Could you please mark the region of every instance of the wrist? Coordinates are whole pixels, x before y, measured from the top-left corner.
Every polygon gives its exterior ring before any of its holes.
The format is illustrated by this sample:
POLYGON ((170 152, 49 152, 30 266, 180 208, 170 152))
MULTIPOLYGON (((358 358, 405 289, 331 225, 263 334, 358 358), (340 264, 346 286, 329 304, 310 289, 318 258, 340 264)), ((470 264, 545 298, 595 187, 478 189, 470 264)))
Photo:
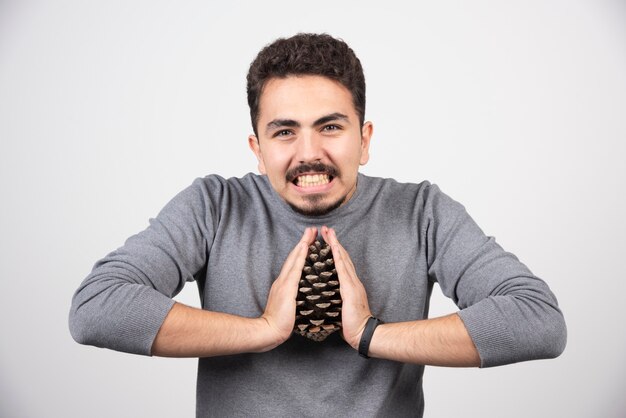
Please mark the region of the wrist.
POLYGON ((286 337, 264 316, 254 319, 255 323, 255 334, 258 338, 257 344, 258 348, 255 352, 266 352, 272 350, 286 341, 290 337, 290 333, 286 337))

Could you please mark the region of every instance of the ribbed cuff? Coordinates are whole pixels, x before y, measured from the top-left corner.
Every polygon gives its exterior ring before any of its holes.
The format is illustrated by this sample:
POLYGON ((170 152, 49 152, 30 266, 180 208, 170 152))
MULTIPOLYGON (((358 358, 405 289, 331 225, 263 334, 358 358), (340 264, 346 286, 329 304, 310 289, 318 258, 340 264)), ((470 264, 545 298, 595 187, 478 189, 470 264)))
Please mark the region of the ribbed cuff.
POLYGON ((514 362, 515 354, 516 353, 514 335, 507 325, 505 317, 502 313, 492 296, 479 302, 463 310, 458 313, 462 320, 479 353, 481 363, 480 368, 491 367, 514 362))
POLYGON ((119 324, 120 333, 119 337, 122 344, 133 343, 122 351, 151 356, 151 351, 154 340, 167 315, 173 306, 175 301, 153 289, 142 286, 142 287, 134 296, 133 302, 128 305, 133 307, 127 313, 122 324, 119 324))

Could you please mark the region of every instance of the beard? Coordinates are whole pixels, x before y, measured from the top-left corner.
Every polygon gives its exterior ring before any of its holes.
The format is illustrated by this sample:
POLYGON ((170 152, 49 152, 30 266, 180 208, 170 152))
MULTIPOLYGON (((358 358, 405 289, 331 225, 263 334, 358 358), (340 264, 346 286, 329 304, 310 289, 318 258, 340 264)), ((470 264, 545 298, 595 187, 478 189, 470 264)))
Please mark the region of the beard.
POLYGON ((335 202, 325 203, 323 201, 324 196, 321 194, 313 194, 305 197, 306 201, 304 205, 298 206, 290 202, 287 202, 292 209, 298 213, 307 216, 322 216, 327 214, 341 206, 346 201, 347 195, 342 197, 335 202))

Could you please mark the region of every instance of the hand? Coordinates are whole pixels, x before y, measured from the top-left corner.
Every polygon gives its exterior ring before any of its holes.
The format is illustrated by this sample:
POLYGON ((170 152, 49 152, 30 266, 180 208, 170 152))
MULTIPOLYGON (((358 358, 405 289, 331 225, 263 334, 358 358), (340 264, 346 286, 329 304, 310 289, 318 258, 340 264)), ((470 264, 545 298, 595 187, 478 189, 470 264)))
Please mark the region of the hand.
POLYGON ((324 239, 331 247, 336 269, 340 284, 340 292, 342 300, 342 336, 347 343, 357 350, 364 329, 368 319, 372 316, 368 303, 367 295, 364 287, 357 275, 353 264, 348 254, 338 241, 334 229, 323 226, 321 231, 324 239))
POLYGON ((273 347, 280 345, 290 337, 295 324, 296 306, 296 300, 299 282, 305 262, 309 246, 313 243, 317 235, 317 228, 312 227, 306 229, 300 241, 290 253, 284 263, 278 277, 274 282, 270 290, 265 310, 261 318, 265 320, 273 336, 273 347))

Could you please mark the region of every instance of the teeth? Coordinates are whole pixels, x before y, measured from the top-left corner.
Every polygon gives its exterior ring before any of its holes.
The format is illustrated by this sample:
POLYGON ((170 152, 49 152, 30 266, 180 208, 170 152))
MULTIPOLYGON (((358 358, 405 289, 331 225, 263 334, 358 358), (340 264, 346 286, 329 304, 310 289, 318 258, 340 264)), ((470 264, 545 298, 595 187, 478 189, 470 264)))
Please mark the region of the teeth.
POLYGON ((329 176, 326 174, 317 174, 313 175, 305 175, 297 177, 297 185, 300 187, 309 187, 323 185, 329 183, 329 176))

